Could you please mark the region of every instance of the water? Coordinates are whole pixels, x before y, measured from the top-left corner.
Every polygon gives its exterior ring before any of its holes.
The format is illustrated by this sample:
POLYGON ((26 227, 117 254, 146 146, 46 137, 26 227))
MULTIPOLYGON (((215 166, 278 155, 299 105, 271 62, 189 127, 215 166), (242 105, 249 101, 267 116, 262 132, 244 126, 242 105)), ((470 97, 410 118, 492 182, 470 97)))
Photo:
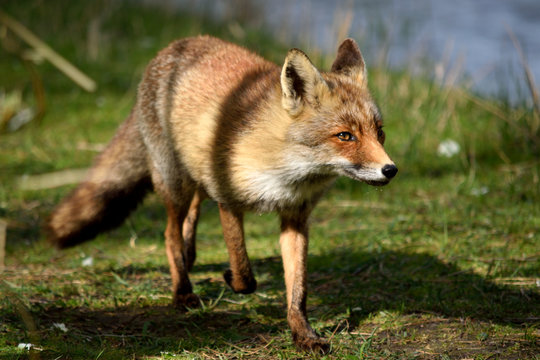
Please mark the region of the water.
POLYGON ((485 95, 494 95, 515 101, 530 100, 530 93, 527 87, 522 64, 509 34, 513 33, 520 43, 537 86, 540 79, 540 0, 346 0, 329 1, 325 0, 224 0, 220 1, 202 0, 171 0, 178 6, 205 13, 222 20, 247 19, 253 26, 264 26, 283 42, 312 51, 317 48, 326 53, 334 53, 340 34, 354 37, 360 44, 368 64, 388 65, 395 68, 408 68, 414 72, 433 76, 436 80, 449 85, 461 84, 485 95))

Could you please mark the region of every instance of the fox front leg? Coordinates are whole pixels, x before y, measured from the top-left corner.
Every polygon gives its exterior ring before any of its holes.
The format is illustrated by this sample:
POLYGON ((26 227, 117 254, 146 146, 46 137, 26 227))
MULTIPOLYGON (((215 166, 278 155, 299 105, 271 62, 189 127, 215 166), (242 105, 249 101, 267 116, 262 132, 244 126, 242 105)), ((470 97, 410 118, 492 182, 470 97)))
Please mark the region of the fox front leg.
POLYGON ((186 217, 183 223, 183 227, 184 251, 185 253, 187 270, 191 271, 196 258, 196 230, 200 213, 200 206, 202 202, 206 197, 204 190, 198 188, 194 194, 186 217))
POLYGON ((256 290, 257 283, 253 275, 244 240, 243 219, 243 213, 229 208, 225 205, 220 203, 219 206, 221 222, 230 260, 230 269, 226 270, 224 274, 224 278, 230 287, 237 293, 247 294, 252 293, 256 290))
POLYGON ((280 240, 283 262, 287 296, 287 319, 291 330, 294 343, 298 348, 319 353, 327 353, 330 347, 328 342, 317 334, 310 326, 306 316, 307 280, 307 260, 308 238, 307 215, 293 216, 285 216, 281 214, 281 231, 280 240))

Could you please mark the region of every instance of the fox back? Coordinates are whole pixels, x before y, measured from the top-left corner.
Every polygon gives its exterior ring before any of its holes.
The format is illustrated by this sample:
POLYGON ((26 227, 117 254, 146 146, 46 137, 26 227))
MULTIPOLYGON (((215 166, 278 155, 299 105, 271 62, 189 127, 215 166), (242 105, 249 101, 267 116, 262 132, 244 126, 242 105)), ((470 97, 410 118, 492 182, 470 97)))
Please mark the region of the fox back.
POLYGON ((321 73, 315 68, 304 53, 295 49, 290 51, 282 68, 238 46, 208 36, 177 41, 161 52, 148 68, 140 87, 136 109, 141 133, 151 151, 159 152, 158 165, 163 176, 167 177, 171 169, 184 172, 216 201, 236 207, 264 211, 296 208, 306 202, 314 203, 339 174, 373 184, 385 184, 390 178, 382 172, 385 166, 395 167, 383 149, 384 136, 381 116, 368 90, 364 62, 354 42, 345 42, 331 72, 321 73), (153 144, 159 144, 158 149, 153 149, 153 144))

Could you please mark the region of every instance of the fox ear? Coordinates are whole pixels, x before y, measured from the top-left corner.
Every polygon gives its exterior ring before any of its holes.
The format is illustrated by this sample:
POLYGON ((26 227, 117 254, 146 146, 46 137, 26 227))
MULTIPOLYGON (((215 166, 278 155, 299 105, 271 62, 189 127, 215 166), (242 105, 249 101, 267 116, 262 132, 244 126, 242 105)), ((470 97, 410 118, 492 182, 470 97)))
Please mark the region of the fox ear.
POLYGON ((367 79, 365 62, 358 46, 354 39, 349 38, 349 39, 344 40, 338 49, 337 56, 332 66, 331 71, 334 72, 338 72, 356 78, 356 80, 363 82, 367 79))
POLYGON ((287 55, 281 73, 282 103, 283 107, 293 116, 298 115, 302 110, 305 104, 317 105, 320 93, 328 86, 319 71, 315 67, 305 53, 297 49, 290 49, 287 55))

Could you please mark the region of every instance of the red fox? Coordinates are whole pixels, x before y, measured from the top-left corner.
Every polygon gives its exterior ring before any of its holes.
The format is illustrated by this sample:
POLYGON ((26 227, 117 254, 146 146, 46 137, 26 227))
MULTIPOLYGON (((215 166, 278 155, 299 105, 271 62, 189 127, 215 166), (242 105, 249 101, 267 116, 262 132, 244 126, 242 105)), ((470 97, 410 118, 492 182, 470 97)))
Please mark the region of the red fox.
POLYGON ((300 348, 325 353, 330 345, 311 328, 306 317, 308 229, 308 217, 320 198, 338 176, 342 175, 373 185, 385 185, 397 174, 397 168, 382 147, 385 139, 381 115, 368 90, 365 62, 355 41, 347 38, 340 46, 330 72, 319 72, 302 50, 290 49, 281 68, 239 46, 207 36, 177 40, 160 52, 150 63, 139 86, 136 104, 108 146, 96 160, 86 179, 54 210, 47 224, 49 241, 61 248, 73 246, 121 223, 148 191, 155 190, 162 198, 167 211, 165 237, 166 251, 171 273, 174 305, 181 307, 199 306, 199 298, 193 293, 188 274, 195 260, 195 231, 201 201, 208 197, 218 202, 223 231, 230 258, 230 269, 225 272, 225 280, 235 292, 250 293, 256 290, 256 284, 245 247, 243 227, 243 213, 249 210, 259 212, 277 211, 281 220, 281 246, 287 297, 287 317, 295 344, 300 348))

